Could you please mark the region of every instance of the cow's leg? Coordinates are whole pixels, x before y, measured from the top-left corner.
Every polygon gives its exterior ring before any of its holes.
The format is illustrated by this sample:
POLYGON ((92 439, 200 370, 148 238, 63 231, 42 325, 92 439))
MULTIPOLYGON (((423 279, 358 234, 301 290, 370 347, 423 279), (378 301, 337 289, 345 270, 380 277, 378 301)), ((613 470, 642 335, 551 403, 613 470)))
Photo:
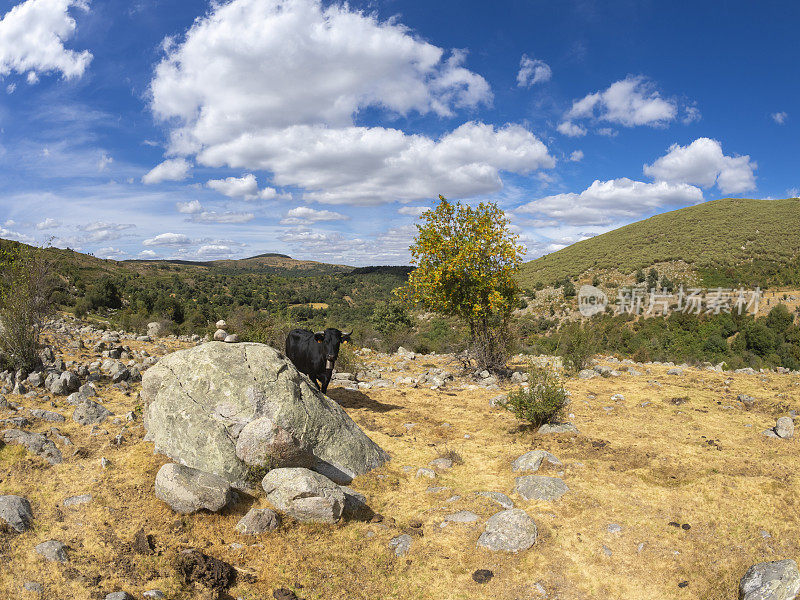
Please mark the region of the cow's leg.
POLYGON ((322 385, 321 390, 323 393, 327 393, 327 389, 330 382, 332 378, 332 370, 327 370, 321 377, 322 385))

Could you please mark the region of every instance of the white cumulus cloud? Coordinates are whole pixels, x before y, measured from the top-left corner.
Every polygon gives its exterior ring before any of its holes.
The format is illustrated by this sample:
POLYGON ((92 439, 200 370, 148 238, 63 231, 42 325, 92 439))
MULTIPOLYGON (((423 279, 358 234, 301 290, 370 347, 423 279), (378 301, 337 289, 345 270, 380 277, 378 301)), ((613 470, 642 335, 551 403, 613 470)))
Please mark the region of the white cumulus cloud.
POLYGON ((176 207, 179 213, 186 214, 194 214, 202 212, 202 205, 197 199, 189 201, 183 202, 177 202, 176 207))
POLYGON ((189 237, 183 234, 168 232, 154 236, 156 237, 143 240, 142 244, 146 246, 186 246, 192 243, 189 237))
POLYGON ((49 217, 36 224, 36 230, 45 230, 57 228, 61 225, 60 221, 56 220, 49 217))
POLYGON ((155 167, 142 177, 143 184, 155 184, 167 181, 179 181, 187 178, 191 165, 188 161, 182 158, 166 160, 155 167))
POLYGON ((291 209, 279 223, 283 225, 302 225, 325 221, 349 220, 348 216, 337 212, 325 210, 319 210, 304 206, 291 209))
POLYGON ((0 77, 13 73, 26 74, 29 85, 38 82, 38 74, 60 72, 64 78, 76 78, 82 76, 92 58, 92 54, 87 50, 78 52, 64 48, 64 42, 73 36, 76 28, 76 22, 69 12, 72 7, 88 12, 88 2, 81 0, 27 0, 11 8, 0 21, 0 77))
POLYGON ((399 214, 414 216, 418 217, 427 211, 431 209, 426 206, 403 206, 397 210, 399 214))
POLYGON ((630 76, 610 85, 607 89, 593 93, 573 102, 572 108, 564 115, 567 122, 582 119, 598 119, 629 127, 645 125, 652 126, 661 126, 675 119, 678 112, 678 106, 675 100, 663 98, 652 83, 643 77, 630 76))
POLYGON ((669 183, 665 182, 649 183, 631 180, 626 177, 607 181, 595 180, 587 189, 579 193, 565 193, 544 197, 520 206, 513 212, 533 215, 539 218, 548 218, 572 225, 603 225, 622 220, 630 220, 666 206, 694 204, 703 201, 703 194, 699 188, 682 183, 669 183))
POLYGON ((722 193, 742 193, 756 188, 754 171, 757 167, 756 163, 752 162, 749 156, 728 156, 723 153, 720 142, 709 138, 699 138, 686 146, 672 145, 667 153, 649 165, 644 166, 644 173, 654 179, 674 183, 686 183, 708 188, 716 184, 722 193))
POLYGON ((524 54, 523 55, 520 62, 520 68, 517 77, 517 85, 520 87, 529 87, 535 84, 550 80, 552 73, 550 66, 543 61, 538 59, 533 59, 524 54))
MULTIPOLYGON (((384 22, 344 5, 324 5, 318 0, 235 0, 225 4, 214 4, 211 13, 197 20, 182 40, 168 42, 151 84, 151 107, 156 117, 170 125, 169 154, 195 157, 201 165, 270 171, 276 185, 301 187, 308 202, 368 204, 435 197, 439 192, 455 197, 496 191, 502 186, 499 171, 526 172, 555 165, 544 144, 519 124, 497 128, 472 121, 436 139, 388 128, 355 126, 355 115, 368 108, 396 115, 415 113, 447 116, 491 102, 493 96, 485 79, 465 67, 465 52, 444 50, 422 40, 394 20, 384 22)), ((262 199, 278 195, 269 187, 259 193, 262 199)))
POLYGON ((582 150, 574 150, 570 155, 569 160, 572 162, 579 162, 584 158, 584 154, 582 150))
MULTIPOLYGON (((260 197, 257 180, 254 174, 246 174, 241 177, 228 177, 224 179, 213 179, 208 181, 206 185, 210 188, 226 196, 233 198, 242 198, 246 200, 253 200, 260 197)), ((267 199, 276 195, 275 189, 267 188, 264 198, 267 199)))
POLYGON ((557 126, 557 130, 564 135, 571 137, 580 137, 586 135, 587 131, 586 128, 578 124, 576 124, 570 121, 563 121, 557 126))

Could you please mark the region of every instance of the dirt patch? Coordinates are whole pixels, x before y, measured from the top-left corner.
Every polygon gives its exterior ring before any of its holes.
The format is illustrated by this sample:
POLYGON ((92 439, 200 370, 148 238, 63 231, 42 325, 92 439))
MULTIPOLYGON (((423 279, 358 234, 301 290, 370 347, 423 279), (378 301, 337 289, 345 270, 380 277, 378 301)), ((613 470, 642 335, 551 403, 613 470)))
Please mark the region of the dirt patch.
POLYGON ((214 590, 223 590, 232 585, 235 577, 235 569, 229 564, 194 549, 186 549, 179 554, 177 568, 182 577, 185 584, 189 585, 197 583, 214 590))

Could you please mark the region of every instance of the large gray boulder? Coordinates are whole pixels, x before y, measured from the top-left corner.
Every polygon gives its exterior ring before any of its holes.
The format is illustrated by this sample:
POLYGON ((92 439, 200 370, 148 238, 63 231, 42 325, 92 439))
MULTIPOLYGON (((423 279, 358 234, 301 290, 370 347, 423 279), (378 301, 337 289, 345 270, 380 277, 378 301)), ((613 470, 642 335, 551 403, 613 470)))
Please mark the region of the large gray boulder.
POLYGON ((269 472, 262 481, 262 486, 270 503, 280 510, 302 522, 312 522, 335 523, 341 518, 346 502, 345 494, 341 488, 323 475, 305 468, 278 468, 269 472))
POLYGON ((364 434, 340 406, 312 386, 307 377, 299 373, 287 358, 269 346, 252 343, 229 344, 211 342, 167 355, 144 373, 142 387, 142 396, 146 405, 145 416, 146 440, 154 442, 156 450, 185 465, 223 477, 238 489, 250 489, 254 474, 265 469, 280 467, 309 467, 338 483, 347 484, 356 476, 378 467, 388 460, 388 454, 364 434))
POLYGON ((760 563, 750 567, 742 579, 739 586, 739 600, 795 600, 800 594, 800 572, 794 559, 760 563))
POLYGON ((185 514, 193 513, 203 509, 216 513, 230 503, 233 497, 233 493, 230 486, 226 480, 218 476, 177 464, 167 463, 160 468, 157 474, 155 482, 155 493, 158 498, 171 506, 175 511, 185 514))

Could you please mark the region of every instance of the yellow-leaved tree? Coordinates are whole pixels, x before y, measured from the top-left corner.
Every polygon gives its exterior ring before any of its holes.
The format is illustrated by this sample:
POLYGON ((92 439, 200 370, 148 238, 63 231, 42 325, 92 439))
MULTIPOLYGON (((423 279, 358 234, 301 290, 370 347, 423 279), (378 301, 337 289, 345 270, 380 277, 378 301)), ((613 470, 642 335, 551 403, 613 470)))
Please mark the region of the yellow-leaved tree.
POLYGON ((519 289, 514 277, 522 263, 523 249, 517 242, 517 236, 509 230, 509 222, 502 210, 492 203, 481 203, 475 208, 457 202, 453 204, 440 195, 438 205, 421 216, 422 224, 417 224, 418 234, 410 249, 416 269, 410 274, 407 284, 394 292, 405 301, 420 303, 425 309, 461 318, 468 324, 470 331, 470 350, 479 367, 496 372, 503 370, 508 356, 508 319, 517 302, 519 289))

